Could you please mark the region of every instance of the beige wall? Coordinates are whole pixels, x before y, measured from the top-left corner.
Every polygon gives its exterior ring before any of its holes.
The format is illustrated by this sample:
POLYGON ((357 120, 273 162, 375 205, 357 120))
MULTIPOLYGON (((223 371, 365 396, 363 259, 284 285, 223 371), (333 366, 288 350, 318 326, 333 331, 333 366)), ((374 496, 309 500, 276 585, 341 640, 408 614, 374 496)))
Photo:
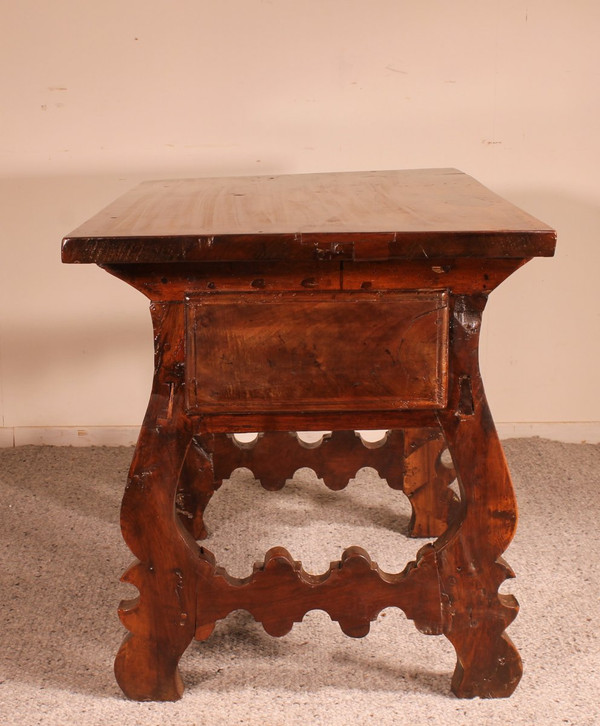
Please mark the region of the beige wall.
POLYGON ((0 399, 1 427, 138 425, 143 415, 151 377, 151 333, 145 298, 93 266, 60 266, 60 237, 142 178, 442 166, 456 166, 559 229, 558 257, 530 263, 493 294, 488 308, 482 354, 489 399, 498 422, 596 422, 600 420, 599 352, 600 184, 598 180, 600 99, 600 5, 594 0, 546 1, 426 0, 151 0, 3 0, 0 36, 0 399))

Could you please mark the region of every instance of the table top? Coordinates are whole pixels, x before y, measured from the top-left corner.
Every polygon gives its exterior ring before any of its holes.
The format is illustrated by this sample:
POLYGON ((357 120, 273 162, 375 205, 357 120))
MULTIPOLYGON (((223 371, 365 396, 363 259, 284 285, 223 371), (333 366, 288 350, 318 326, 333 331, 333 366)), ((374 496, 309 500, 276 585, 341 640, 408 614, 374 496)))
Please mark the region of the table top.
POLYGON ((143 182, 63 238, 62 261, 105 264, 201 261, 296 260, 366 260, 465 257, 523 258, 553 255, 556 236, 551 228, 487 189, 471 177, 455 169, 422 169, 410 170, 164 180, 143 182))

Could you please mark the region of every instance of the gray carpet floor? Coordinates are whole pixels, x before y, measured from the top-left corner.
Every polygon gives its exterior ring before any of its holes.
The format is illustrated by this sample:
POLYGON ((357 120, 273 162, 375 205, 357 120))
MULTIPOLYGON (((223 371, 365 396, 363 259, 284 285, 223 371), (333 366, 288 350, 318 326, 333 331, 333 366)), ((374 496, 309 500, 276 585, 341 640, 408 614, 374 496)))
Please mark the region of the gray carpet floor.
MULTIPOLYGON (((0 450, 0 725, 51 724, 181 726, 240 724, 278 726, 293 724, 403 724, 482 725, 505 724, 597 726, 600 722, 600 528, 600 446, 562 444, 537 438, 504 442, 520 505, 519 531, 505 557, 518 575, 501 588, 516 595, 522 610, 509 631, 524 660, 524 678, 511 699, 459 701, 448 691, 455 660, 452 647, 444 637, 424 637, 397 609, 384 610, 365 639, 347 639, 323 612, 312 612, 284 638, 272 639, 247 613, 237 612, 220 622, 208 642, 192 644, 180 662, 187 690, 179 703, 136 703, 124 699, 112 676, 112 661, 124 632, 116 614, 117 602, 136 591, 117 580, 133 559, 121 540, 118 524, 120 498, 133 449, 28 447, 0 450)), ((371 470, 362 470, 344 492, 331 493, 309 470, 300 470, 280 493, 265 492, 247 471, 241 470, 215 495, 206 515, 211 534, 205 544, 234 575, 246 575, 271 545, 284 545, 310 572, 323 572, 347 545, 361 544, 385 571, 398 571, 413 557, 420 543, 405 537, 409 509, 404 496, 389 489, 371 470)))

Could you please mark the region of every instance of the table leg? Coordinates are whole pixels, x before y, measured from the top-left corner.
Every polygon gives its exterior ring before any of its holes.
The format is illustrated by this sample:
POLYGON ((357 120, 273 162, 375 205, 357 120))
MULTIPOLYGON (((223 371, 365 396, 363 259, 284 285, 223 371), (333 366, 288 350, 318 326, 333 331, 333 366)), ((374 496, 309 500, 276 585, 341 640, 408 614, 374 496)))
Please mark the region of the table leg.
POLYGON ((182 355, 181 344, 181 305, 163 304, 152 306, 156 345, 156 367, 152 394, 133 460, 121 510, 121 524, 124 540, 138 560, 121 578, 139 588, 139 597, 122 603, 119 612, 122 621, 130 632, 125 638, 115 661, 115 675, 120 686, 128 697, 138 700, 174 700, 182 696, 183 686, 178 669, 178 660, 194 636, 196 613, 196 579, 201 554, 192 538, 180 522, 175 510, 175 500, 180 472, 191 441, 191 430, 184 412, 182 355))
POLYGON ((203 449, 202 442, 194 438, 189 446, 181 473, 177 495, 177 510, 182 522, 195 540, 205 539, 208 533, 204 521, 204 511, 214 493, 221 484, 222 480, 215 480, 212 459, 209 453, 203 449))
POLYGON ((403 489, 411 504, 412 512, 408 533, 412 537, 438 537, 444 533, 460 508, 459 499, 449 486, 456 477, 455 468, 445 466, 440 459, 446 448, 446 442, 441 430, 428 428, 422 429, 406 429, 404 437, 404 480, 403 489))
POLYGON ((461 491, 462 513, 442 538, 435 543, 442 596, 445 633, 457 652, 457 663, 452 682, 452 690, 458 697, 507 697, 515 690, 522 673, 521 659, 515 647, 504 631, 516 616, 519 607, 514 596, 497 593, 504 579, 515 576, 501 557, 514 535, 517 519, 516 501, 505 457, 487 404, 478 366, 477 354, 481 315, 486 300, 482 297, 457 298, 453 319, 453 342, 450 365, 450 406, 439 417, 454 462, 461 491))

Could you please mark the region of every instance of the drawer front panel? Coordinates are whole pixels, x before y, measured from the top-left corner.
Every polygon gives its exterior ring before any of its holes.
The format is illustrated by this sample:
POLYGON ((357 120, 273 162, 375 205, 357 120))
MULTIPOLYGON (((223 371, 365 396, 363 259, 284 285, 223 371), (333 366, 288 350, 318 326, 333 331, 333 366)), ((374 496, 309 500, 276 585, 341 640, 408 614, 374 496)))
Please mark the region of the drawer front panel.
POLYGON ((443 291, 364 293, 363 292, 260 293, 241 294, 227 293, 197 294, 186 296, 186 390, 188 410, 192 414, 292 411, 393 410, 444 407, 447 395, 448 295, 443 291))

